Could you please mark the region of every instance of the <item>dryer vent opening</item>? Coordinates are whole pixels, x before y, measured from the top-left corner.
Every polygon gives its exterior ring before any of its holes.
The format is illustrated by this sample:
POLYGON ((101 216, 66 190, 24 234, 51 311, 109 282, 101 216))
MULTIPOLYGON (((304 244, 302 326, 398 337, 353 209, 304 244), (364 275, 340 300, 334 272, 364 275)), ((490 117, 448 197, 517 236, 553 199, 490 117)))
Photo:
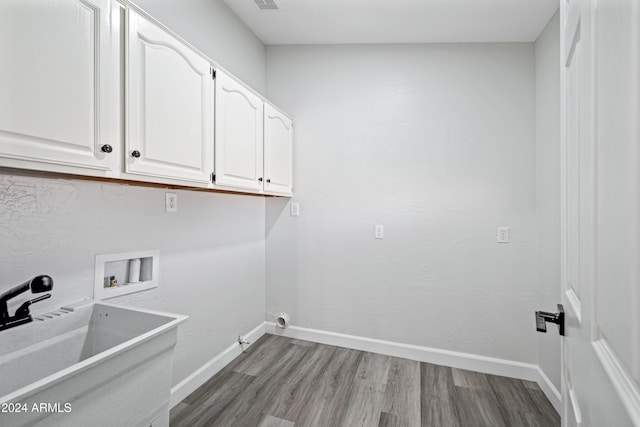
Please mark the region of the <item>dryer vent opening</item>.
POLYGON ((276 318, 276 324, 279 328, 284 329, 288 327, 290 323, 290 317, 286 312, 285 314, 284 312, 279 314, 276 318))

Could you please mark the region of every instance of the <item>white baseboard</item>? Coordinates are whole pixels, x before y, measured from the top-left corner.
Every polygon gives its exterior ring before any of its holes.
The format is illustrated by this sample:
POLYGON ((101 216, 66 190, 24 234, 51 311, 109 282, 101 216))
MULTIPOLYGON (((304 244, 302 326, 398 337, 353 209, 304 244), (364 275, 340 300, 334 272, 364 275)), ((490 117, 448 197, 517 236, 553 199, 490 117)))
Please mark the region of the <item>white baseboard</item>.
POLYGON ((535 380, 541 389, 547 397, 558 413, 560 413, 561 409, 561 395, 559 390, 555 387, 551 381, 540 367, 538 365, 537 370, 537 376, 535 380))
MULTIPOLYGON (((172 408, 203 384, 228 364, 243 351, 239 343, 235 342, 213 358, 171 389, 170 402, 170 407, 172 408)), ((259 325, 243 337, 251 344, 244 345, 245 349, 254 343, 266 333, 266 322, 259 325)))
POLYGON ((271 334, 358 350, 371 352, 456 368, 532 381, 536 381, 556 410, 560 411, 560 394, 542 370, 536 365, 489 357, 394 342, 293 326, 283 329, 278 327, 272 322, 266 322, 266 332, 271 334))

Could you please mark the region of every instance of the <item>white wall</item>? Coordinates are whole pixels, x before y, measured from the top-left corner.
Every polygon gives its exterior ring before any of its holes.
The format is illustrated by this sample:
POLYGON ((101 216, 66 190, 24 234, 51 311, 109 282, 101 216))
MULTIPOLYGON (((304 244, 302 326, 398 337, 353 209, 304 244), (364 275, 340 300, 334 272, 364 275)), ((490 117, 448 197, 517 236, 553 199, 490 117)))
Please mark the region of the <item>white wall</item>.
POLYGON ((553 86, 541 86, 542 73, 551 73, 553 34, 544 33, 534 49, 530 44, 271 47, 267 48, 220 1, 190 0, 181 2, 178 11, 170 0, 136 0, 141 7, 296 117, 295 199, 301 203, 301 217, 288 217, 288 199, 178 191, 180 212, 164 213, 164 189, 61 179, 41 178, 0 170, 0 269, 5 287, 46 272, 55 278, 54 298, 38 304, 41 309, 92 295, 94 254, 145 249, 161 249, 160 288, 113 300, 121 303, 189 314, 192 319, 180 328, 173 385, 187 376, 263 320, 266 302, 268 320, 281 311, 291 312, 295 325, 531 363, 539 362, 554 384, 558 378, 553 335, 535 337, 532 312, 537 308, 552 309, 557 297, 552 286, 557 260, 551 254, 557 241, 535 236, 557 226, 551 216, 555 176, 545 172, 554 162, 552 125, 553 86), (499 246, 495 241, 495 226, 512 226, 512 244, 499 246), (385 224, 385 240, 373 240, 373 224, 385 224))
MULTIPOLYGON (((557 303, 561 302, 560 289, 560 105, 560 41, 559 18, 557 13, 535 43, 536 77, 536 193, 538 244, 538 309, 555 312, 557 303)), ((547 334, 538 334, 538 364, 559 391, 560 389, 560 338, 554 325, 549 324, 547 334)))
POLYGON ((300 202, 300 218, 289 217, 286 199, 267 199, 267 320, 282 310, 292 313, 295 325, 536 364, 537 350, 533 313, 537 305, 535 96, 534 53, 532 44, 468 45, 440 45, 328 46, 276 46, 267 48, 267 96, 295 117, 295 201, 300 202), (511 244, 496 244, 496 226, 511 226, 511 244), (385 225, 385 240, 373 240, 374 223, 385 225))
POLYGON ((239 19, 221 0, 133 0, 133 2, 223 67, 238 77, 255 90, 264 94, 265 86, 265 46, 239 19))
MULTIPOLYGON (((178 213, 164 212, 165 189, 61 179, 46 179, 2 173, 0 177, 0 268, 3 288, 17 284, 38 274, 50 274, 54 279, 52 298, 33 306, 34 311, 59 307, 65 303, 93 296, 94 259, 96 254, 115 253, 149 249, 160 249, 160 279, 159 288, 108 300, 112 302, 190 315, 189 321, 180 327, 174 367, 174 385, 236 341, 239 334, 245 334, 264 321, 265 285, 264 199, 258 197, 173 190, 178 194, 178 213)), ((31 297, 23 294, 14 305, 31 297)))

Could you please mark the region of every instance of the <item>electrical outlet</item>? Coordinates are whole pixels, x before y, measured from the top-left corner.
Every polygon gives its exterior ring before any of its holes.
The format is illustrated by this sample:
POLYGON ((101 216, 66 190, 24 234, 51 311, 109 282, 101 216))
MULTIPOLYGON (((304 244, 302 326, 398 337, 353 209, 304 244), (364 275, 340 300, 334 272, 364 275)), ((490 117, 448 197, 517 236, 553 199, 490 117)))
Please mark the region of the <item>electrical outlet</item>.
POLYGON ((384 237, 384 226, 382 225, 375 225, 374 236, 375 239, 383 239, 384 237))
POLYGON ((497 230, 497 242, 500 243, 509 243, 509 234, 510 228, 508 227, 498 227, 497 230))
POLYGON ((292 202, 290 205, 290 215, 295 217, 299 216, 300 211, 299 210, 299 203, 297 202, 292 202))
POLYGON ((165 211, 168 212, 177 212, 178 208, 177 204, 178 202, 176 193, 166 193, 165 206, 165 211))

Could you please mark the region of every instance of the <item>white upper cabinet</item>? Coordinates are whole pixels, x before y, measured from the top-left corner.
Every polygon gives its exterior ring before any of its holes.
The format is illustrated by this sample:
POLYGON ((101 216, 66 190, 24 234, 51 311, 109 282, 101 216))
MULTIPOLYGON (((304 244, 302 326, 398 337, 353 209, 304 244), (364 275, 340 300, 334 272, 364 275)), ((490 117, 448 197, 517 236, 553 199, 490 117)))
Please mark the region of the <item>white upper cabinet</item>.
POLYGON ((0 112, 0 165, 70 172, 76 172, 107 177, 112 170, 117 170, 120 151, 120 55, 119 28, 121 7, 109 0, 60 0, 44 2, 40 0, 1 0, 0 5, 0 112))
POLYGON ((160 27, 130 9, 128 16, 127 59, 127 112, 125 167, 127 173, 184 181, 199 186, 208 186, 213 168, 214 87, 209 62, 160 27))
POLYGON ((265 179, 264 184, 264 192, 268 194, 290 196, 292 193, 292 152, 293 132, 292 121, 269 104, 265 102, 264 111, 264 175, 265 179))
POLYGON ((263 103, 262 99, 222 71, 218 70, 216 80, 215 163, 215 185, 256 191, 261 191, 264 178, 263 173, 263 103))
POLYGON ((0 0, 0 167, 8 167, 155 182, 205 188, 290 196, 292 188, 292 121, 242 83, 220 69, 214 72, 210 60, 132 4, 111 0, 0 0))

